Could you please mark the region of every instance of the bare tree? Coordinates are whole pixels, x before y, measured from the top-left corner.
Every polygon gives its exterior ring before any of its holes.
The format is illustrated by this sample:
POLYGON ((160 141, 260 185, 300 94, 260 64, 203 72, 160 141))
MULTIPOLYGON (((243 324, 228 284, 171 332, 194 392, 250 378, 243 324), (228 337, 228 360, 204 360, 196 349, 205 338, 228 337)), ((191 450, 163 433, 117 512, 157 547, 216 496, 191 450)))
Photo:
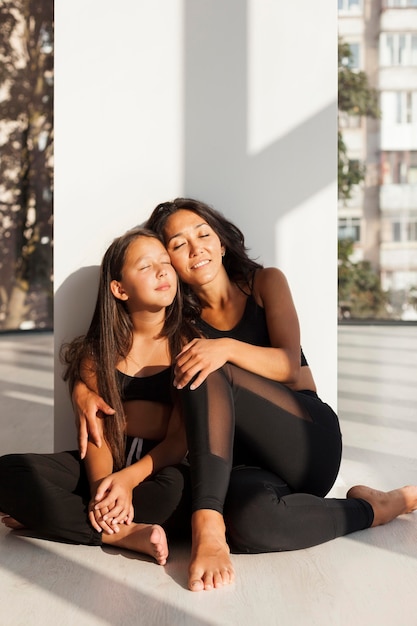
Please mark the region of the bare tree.
POLYGON ((0 0, 0 60, 2 71, 0 78, 0 267, 0 329, 52 327, 52 245, 53 101, 53 0, 0 0))

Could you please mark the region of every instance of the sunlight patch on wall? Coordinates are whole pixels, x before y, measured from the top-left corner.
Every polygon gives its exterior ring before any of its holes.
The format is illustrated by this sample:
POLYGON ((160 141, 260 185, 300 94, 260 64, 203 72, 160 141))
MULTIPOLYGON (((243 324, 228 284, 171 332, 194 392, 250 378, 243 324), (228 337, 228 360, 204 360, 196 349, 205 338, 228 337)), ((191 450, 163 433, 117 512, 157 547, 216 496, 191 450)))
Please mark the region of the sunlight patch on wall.
POLYGON ((337 79, 337 32, 335 28, 336 6, 330 8, 328 0, 319 0, 309 3, 303 3, 301 13, 299 3, 285 3, 285 10, 280 2, 272 0, 248 0, 248 117, 247 150, 249 154, 257 154, 329 105, 334 99, 334 90, 337 79), (334 31, 334 41, 327 35, 334 31), (334 65, 328 63, 333 54, 334 65), (326 32, 326 37, 320 35, 321 31, 326 32), (309 49, 315 53, 309 55, 309 49))

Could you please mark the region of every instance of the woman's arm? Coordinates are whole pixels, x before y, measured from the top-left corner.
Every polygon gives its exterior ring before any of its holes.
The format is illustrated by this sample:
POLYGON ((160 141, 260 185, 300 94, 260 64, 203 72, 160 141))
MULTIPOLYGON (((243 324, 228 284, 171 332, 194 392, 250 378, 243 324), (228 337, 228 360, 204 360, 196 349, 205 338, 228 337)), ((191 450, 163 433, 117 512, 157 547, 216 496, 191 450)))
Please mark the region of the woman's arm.
POLYGON ((209 373, 229 362, 249 371, 289 385, 297 384, 300 374, 300 332, 298 318, 287 281, 283 273, 276 268, 265 268, 257 272, 254 283, 254 298, 265 309, 266 319, 272 347, 260 347, 230 338, 212 339, 196 339, 186 345, 177 358, 176 378, 175 383, 178 387, 184 386, 199 372, 192 386, 194 388, 203 382, 209 373))
POLYGON ((72 393, 72 402, 75 414, 78 437, 78 443, 81 459, 86 457, 88 439, 97 445, 96 446, 100 448, 102 444, 102 432, 99 426, 99 419, 103 419, 108 415, 113 415, 115 411, 97 394, 95 378, 92 374, 93 371, 82 368, 83 379, 87 378, 88 384, 86 380, 80 380, 75 383, 72 393))

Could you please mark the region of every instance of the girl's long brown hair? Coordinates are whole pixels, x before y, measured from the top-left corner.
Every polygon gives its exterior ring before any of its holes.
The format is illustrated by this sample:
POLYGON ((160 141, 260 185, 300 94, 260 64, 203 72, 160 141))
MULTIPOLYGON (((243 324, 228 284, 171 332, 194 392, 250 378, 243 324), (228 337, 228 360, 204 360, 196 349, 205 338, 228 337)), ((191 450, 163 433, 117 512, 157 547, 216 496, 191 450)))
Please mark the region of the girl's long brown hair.
MULTIPOLYGON (((124 302, 114 297, 110 288, 111 280, 121 281, 128 246, 139 237, 151 237, 161 241, 160 237, 152 231, 142 228, 134 228, 114 240, 107 250, 101 263, 98 293, 94 313, 87 333, 62 346, 60 352, 61 360, 65 365, 63 380, 68 381, 71 393, 76 382, 82 380, 81 369, 90 363, 97 380, 98 391, 102 398, 115 410, 115 414, 104 419, 104 436, 113 456, 114 470, 122 468, 124 464, 125 446, 125 416, 116 371, 116 364, 127 356, 131 348, 133 339, 133 331, 131 319, 124 302)), ((191 326, 182 323, 182 313, 181 294, 178 290, 174 301, 166 310, 166 319, 160 335, 168 338, 171 355, 176 355, 185 341, 189 340, 196 335, 191 326)))

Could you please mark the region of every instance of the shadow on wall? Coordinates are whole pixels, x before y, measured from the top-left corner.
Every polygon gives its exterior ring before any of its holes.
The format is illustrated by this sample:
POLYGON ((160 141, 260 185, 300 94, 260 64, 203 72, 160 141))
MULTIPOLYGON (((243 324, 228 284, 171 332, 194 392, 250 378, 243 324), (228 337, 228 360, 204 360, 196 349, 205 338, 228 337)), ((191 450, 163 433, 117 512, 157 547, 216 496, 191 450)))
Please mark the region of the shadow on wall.
MULTIPOLYGON (((287 134, 254 155, 248 154, 248 72, 248 2, 240 0, 200 2, 185 0, 185 106, 184 117, 185 139, 185 194, 207 202, 222 212, 241 228, 256 256, 262 254, 262 261, 267 265, 276 265, 275 226, 281 217, 336 180, 336 124, 337 106, 335 101, 287 134)), ((291 63, 291 57, 297 50, 280 50, 277 43, 277 63, 291 63)), ((309 60, 308 72, 320 72, 309 60)), ((288 98, 288 87, 284 86, 282 99, 288 98)))
MULTIPOLYGON (((99 266, 90 266, 81 268, 69 276, 58 289, 55 295, 54 315, 60 319, 66 319, 65 332, 61 342, 65 343, 86 332, 92 317, 97 296, 99 276, 99 266)), ((55 413, 54 444, 55 451, 61 451, 65 449, 73 449, 77 447, 76 434, 73 409, 72 408, 67 385, 62 379, 63 368, 59 360, 59 352, 62 345, 55 345, 55 354, 54 409, 55 413)))
MULTIPOLYGON (((184 64, 184 169, 183 194, 203 200, 222 212, 242 229, 253 256, 266 265, 276 265, 278 261, 275 246, 275 228, 280 218, 336 180, 336 102, 330 104, 256 154, 251 155, 248 151, 248 1, 240 0, 185 0, 184 7, 184 64)), ((93 309, 97 282, 97 267, 87 267, 76 272, 66 280, 55 295, 55 317, 68 319, 65 341, 86 330, 93 309)), ((75 436, 68 394, 58 372, 55 383, 56 410, 55 425, 55 450, 66 449, 75 436)), ((296 52, 297 42, 294 37, 294 50, 277 50, 277 63, 282 63, 296 52)), ((319 73, 321 68, 311 62, 307 71, 319 73)), ((301 249, 300 264, 310 251, 301 249)), ((306 280, 305 291, 313 289, 312 281, 306 280)), ((310 300, 317 300, 317 294, 306 293, 310 300)), ((322 11, 328 10, 328 3, 321 2, 322 11)), ((294 248, 302 247, 299 241, 294 240, 294 248)), ((315 238, 309 234, 313 247, 315 238)), ((160 198, 161 202, 172 198, 160 198)))

